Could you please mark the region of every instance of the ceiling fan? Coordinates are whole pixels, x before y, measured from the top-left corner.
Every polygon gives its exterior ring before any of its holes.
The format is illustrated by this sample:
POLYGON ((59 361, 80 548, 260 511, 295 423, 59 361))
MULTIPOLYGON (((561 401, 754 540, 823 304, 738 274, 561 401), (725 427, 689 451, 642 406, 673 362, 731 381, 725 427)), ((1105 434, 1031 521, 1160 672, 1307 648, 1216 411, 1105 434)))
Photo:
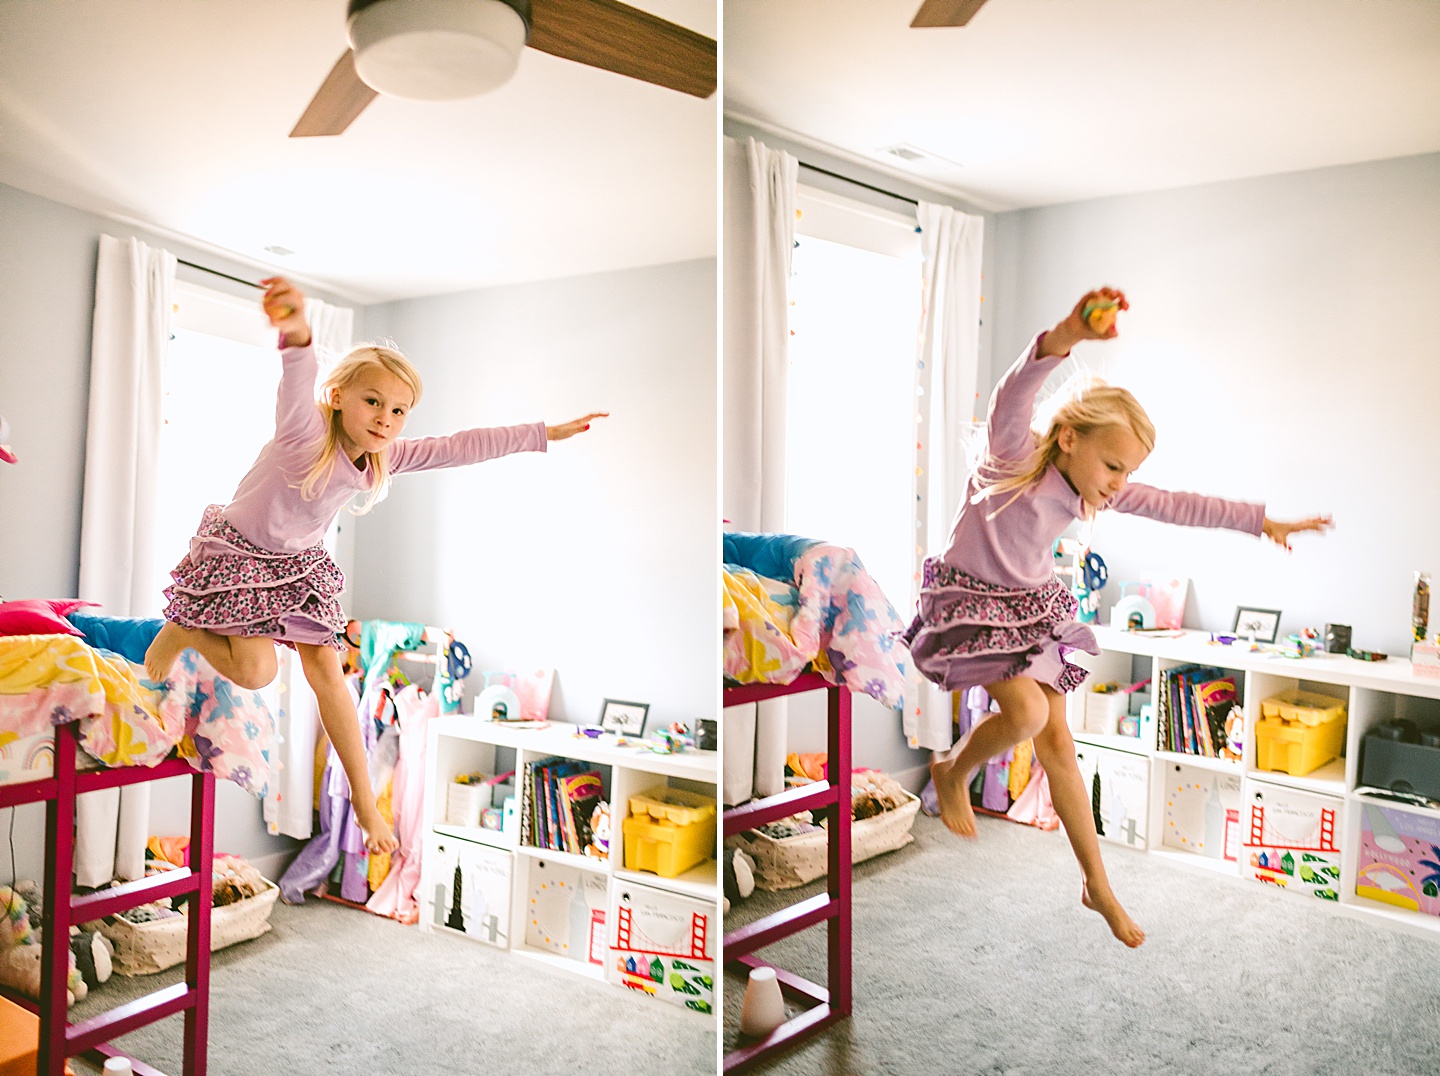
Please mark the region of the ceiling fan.
POLYGON ((925 0, 910 24, 911 28, 930 27, 964 27, 987 0, 925 0))
POLYGON ((289 137, 340 135, 379 93, 415 100, 447 100, 474 96, 499 87, 513 75, 523 46, 703 98, 713 95, 717 84, 717 48, 715 40, 615 0, 348 0, 347 23, 351 47, 339 59, 292 130, 289 137))

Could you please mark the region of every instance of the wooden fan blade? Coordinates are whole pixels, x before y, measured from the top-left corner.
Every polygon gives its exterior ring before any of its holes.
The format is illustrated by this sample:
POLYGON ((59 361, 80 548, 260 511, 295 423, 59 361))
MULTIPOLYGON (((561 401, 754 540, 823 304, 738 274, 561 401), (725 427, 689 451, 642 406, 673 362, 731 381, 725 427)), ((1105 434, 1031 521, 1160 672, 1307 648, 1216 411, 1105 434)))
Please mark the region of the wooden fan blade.
POLYGON ((614 0, 532 0, 532 25, 528 45, 550 54, 703 98, 711 96, 717 88, 717 45, 713 39, 614 0))
POLYGON ((925 0, 910 24, 911 28, 926 27, 954 27, 965 26, 987 0, 925 0))
POLYGON ((289 137, 332 136, 342 134, 377 95, 376 91, 364 83, 356 72, 352 50, 347 50, 339 59, 290 133, 289 137))

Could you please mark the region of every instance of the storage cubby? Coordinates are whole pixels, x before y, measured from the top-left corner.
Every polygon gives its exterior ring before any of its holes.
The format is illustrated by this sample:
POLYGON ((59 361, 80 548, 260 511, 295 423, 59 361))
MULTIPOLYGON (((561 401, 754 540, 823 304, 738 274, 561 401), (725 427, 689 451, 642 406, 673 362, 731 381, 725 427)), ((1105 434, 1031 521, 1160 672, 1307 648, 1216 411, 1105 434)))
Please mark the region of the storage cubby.
MULTIPOLYGON (((719 922, 718 838, 701 861, 672 878, 625 868, 623 826, 631 798, 650 790, 674 789, 679 793, 718 800, 718 756, 716 752, 659 753, 638 745, 618 746, 614 736, 576 736, 576 726, 557 722, 541 729, 513 729, 466 714, 430 721, 424 815, 429 821, 421 885, 420 928, 508 949, 512 954, 602 982, 625 986, 706 1013, 713 1007, 710 995, 699 993, 714 965, 687 974, 684 986, 647 989, 638 970, 624 976, 613 966, 619 926, 615 921, 624 893, 641 900, 640 913, 656 937, 683 908, 687 923, 701 913, 707 927, 719 922), (573 761, 599 773, 610 822, 608 859, 546 848, 536 831, 522 841, 520 823, 526 802, 525 765, 553 758, 573 761), (446 824, 447 788, 457 775, 479 771, 489 774, 515 770, 515 816, 513 832, 446 824), (508 907, 500 930, 502 900, 494 888, 509 867, 508 907), (454 900, 457 866, 462 896, 454 900)), ((695 949, 689 946, 654 955, 667 967, 695 949)))
MULTIPOLYGON (((1342 796, 1346 788, 1346 747, 1350 731, 1351 692, 1347 686, 1278 672, 1251 671, 1250 676, 1251 694, 1246 710, 1247 741, 1245 759, 1245 773, 1260 780, 1281 784, 1326 795, 1342 796), (1261 768, 1259 724, 1262 719, 1262 706, 1267 700, 1296 692, 1331 698, 1346 708, 1344 735, 1339 737, 1340 756, 1305 774, 1291 774, 1279 769, 1261 768)), ((1301 665, 1302 661, 1286 661, 1285 665, 1301 665)), ((1334 659, 1336 655, 1327 655, 1322 661, 1334 659)))
MULTIPOLYGON (((1414 676, 1409 662, 1397 658, 1374 664, 1328 653, 1295 660, 1270 652, 1211 645, 1205 632, 1162 638, 1099 627, 1095 631, 1102 655, 1073 655, 1095 678, 1133 683, 1185 664, 1219 667, 1234 678, 1244 718, 1244 760, 1237 762, 1161 750, 1160 728, 1141 738, 1097 736, 1083 732, 1083 687, 1071 695, 1067 712, 1086 780, 1110 751, 1142 756, 1149 764, 1145 840, 1118 842, 1174 862, 1265 884, 1278 892, 1319 897, 1336 910, 1440 941, 1440 873, 1420 863, 1421 858, 1439 862, 1420 847, 1440 848, 1440 809, 1360 794, 1364 735, 1387 722, 1405 721, 1440 731, 1440 679, 1414 676), (1321 698, 1299 701, 1323 713, 1327 700, 1345 704, 1346 723, 1338 757, 1303 775, 1260 769, 1256 734, 1265 700, 1297 691, 1321 698), (1389 826, 1388 851, 1374 838, 1377 817, 1389 826), (1220 832, 1221 856, 1210 855, 1216 832, 1220 832)), ((1102 768, 1102 822, 1104 809, 1104 772, 1102 768)))
POLYGON ((1238 772, 1228 772, 1165 757, 1155 759, 1152 772, 1157 794, 1153 800, 1155 817, 1150 830, 1159 835, 1151 847, 1161 855, 1232 874, 1236 873, 1241 852, 1242 778, 1238 772))

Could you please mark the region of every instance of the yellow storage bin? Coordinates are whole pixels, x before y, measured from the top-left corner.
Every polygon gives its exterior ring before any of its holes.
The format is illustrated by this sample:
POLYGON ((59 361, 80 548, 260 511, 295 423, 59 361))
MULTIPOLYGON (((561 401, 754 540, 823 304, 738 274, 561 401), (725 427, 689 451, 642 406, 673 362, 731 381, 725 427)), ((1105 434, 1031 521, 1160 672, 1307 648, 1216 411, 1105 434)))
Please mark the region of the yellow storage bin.
POLYGON ((1278 718, 1288 722, 1298 722, 1307 726, 1316 726, 1344 719, 1346 715, 1346 702, 1331 696, 1298 690, 1291 690, 1263 700, 1261 704, 1262 718, 1278 718))
POLYGON ((1339 756, 1345 739, 1346 721, 1333 719, 1317 725, 1289 722, 1273 717, 1266 717, 1257 722, 1256 748, 1258 769, 1285 772, 1296 776, 1306 774, 1339 756))
POLYGON ((714 854, 716 835, 716 805, 713 799, 697 793, 660 786, 629 798, 630 813, 623 823, 626 869, 652 872, 671 879, 714 854))

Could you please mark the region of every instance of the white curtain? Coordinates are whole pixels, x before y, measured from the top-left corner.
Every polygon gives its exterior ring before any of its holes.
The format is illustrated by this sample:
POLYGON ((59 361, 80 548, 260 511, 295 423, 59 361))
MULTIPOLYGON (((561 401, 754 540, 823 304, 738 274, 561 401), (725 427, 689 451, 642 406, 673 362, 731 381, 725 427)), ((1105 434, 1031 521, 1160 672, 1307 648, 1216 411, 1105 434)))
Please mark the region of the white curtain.
MULTIPOLYGON (((794 237, 797 160, 784 151, 774 150, 751 138, 744 145, 726 138, 724 154, 724 325, 723 514, 737 530, 779 532, 785 527, 785 431, 789 328, 789 284, 794 237)), ((785 702, 778 700, 725 711, 724 801, 732 804, 782 791, 786 741, 785 702)))
MULTIPOLYGON (((267 831, 306 840, 313 835, 314 759, 318 730, 318 703, 304 676, 294 650, 278 647, 279 672, 276 682, 264 693, 277 722, 279 740, 272 762, 272 770, 263 809, 267 831)), ((354 310, 307 297, 305 310, 320 363, 322 377, 352 347, 354 310)), ((333 524, 325 542, 333 556, 335 549, 336 528, 333 524)))
MULTIPOLYGON (((982 409, 977 397, 984 218, 922 201, 918 207, 922 255, 922 328, 916 367, 917 433, 914 522, 916 535, 915 568, 912 598, 918 600, 921 566, 925 557, 943 552, 967 481, 967 450, 972 441, 982 409)), ((941 752, 952 747, 951 696, 919 675, 910 664, 903 726, 909 745, 941 752)))
MULTIPOLYGON (((176 257, 139 241, 101 235, 97 267, 81 538, 79 597, 100 603, 109 616, 155 616, 162 600, 152 571, 156 507, 156 469, 161 423, 162 377, 174 302, 176 257)), ((149 823, 150 786, 143 784, 86 794, 77 801, 76 883, 83 886, 102 886, 116 877, 131 880, 144 876, 144 850, 149 823)))

